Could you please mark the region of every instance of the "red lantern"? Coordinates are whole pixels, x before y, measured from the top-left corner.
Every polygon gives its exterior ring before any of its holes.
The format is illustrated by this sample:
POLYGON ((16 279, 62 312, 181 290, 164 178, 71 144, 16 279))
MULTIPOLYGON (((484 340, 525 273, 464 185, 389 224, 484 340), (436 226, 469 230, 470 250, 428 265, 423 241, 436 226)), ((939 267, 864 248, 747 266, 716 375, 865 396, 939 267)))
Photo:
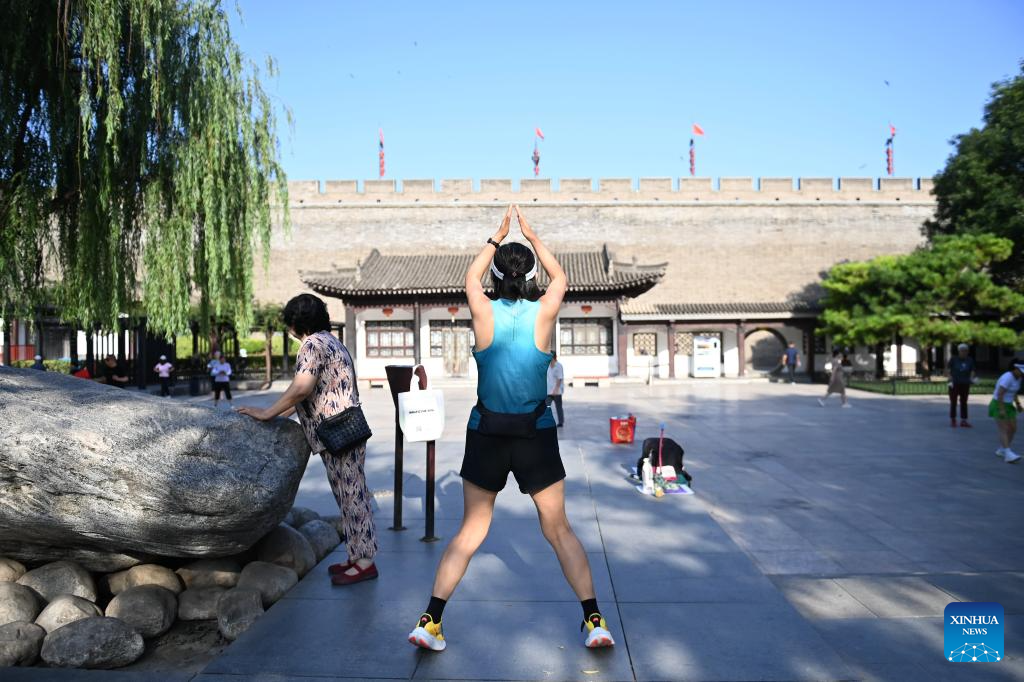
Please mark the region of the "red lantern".
POLYGON ((581 308, 584 314, 587 315, 592 312, 593 308, 591 305, 582 305, 581 308))
POLYGON ((447 310, 450 315, 454 316, 455 315, 459 312, 459 308, 456 306, 451 306, 447 308, 447 310))
POLYGON ((385 317, 391 317, 394 312, 394 309, 390 307, 386 307, 382 309, 382 313, 383 313, 385 317))

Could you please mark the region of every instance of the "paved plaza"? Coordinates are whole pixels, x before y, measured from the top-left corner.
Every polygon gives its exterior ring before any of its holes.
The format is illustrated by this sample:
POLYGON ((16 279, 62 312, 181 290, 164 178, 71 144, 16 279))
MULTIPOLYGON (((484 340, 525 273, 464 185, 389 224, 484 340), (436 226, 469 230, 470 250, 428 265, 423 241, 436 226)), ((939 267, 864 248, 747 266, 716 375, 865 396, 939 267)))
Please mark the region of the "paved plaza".
MULTIPOLYGON (((984 397, 972 397, 974 429, 949 429, 946 399, 851 394, 852 409, 817 405, 824 387, 721 380, 571 389, 565 398, 567 425, 560 441, 567 472, 567 514, 590 556, 599 601, 619 645, 610 650, 586 651, 579 630, 580 608, 539 528, 531 502, 510 483, 498 501, 491 533, 444 614, 448 650, 438 655, 411 647, 404 638, 428 601, 435 565, 463 512, 459 468, 465 420, 474 397, 469 385, 447 388, 448 429, 437 450, 437 543, 423 543, 424 445, 408 444, 405 463, 404 532, 388 530, 393 520, 393 412, 390 395, 384 390, 363 391, 374 436, 368 452, 368 478, 378 503, 381 579, 349 587, 330 587, 325 566, 345 558, 341 547, 199 674, 11 670, 4 679, 149 679, 199 681, 369 679, 525 680, 1024 680, 1024 465, 1008 466, 995 456, 995 428, 983 413, 984 397), (656 435, 659 421, 684 447, 696 494, 655 499, 639 495, 627 477, 640 447, 609 444, 607 417, 630 412, 638 416, 638 438, 656 435), (998 664, 948 664, 943 657, 942 609, 951 601, 997 601, 1006 609, 1006 658, 998 664)), ((338 513, 317 457, 311 460, 296 502, 325 514, 338 513)), ((276 393, 241 395, 235 404, 267 404, 276 393)))

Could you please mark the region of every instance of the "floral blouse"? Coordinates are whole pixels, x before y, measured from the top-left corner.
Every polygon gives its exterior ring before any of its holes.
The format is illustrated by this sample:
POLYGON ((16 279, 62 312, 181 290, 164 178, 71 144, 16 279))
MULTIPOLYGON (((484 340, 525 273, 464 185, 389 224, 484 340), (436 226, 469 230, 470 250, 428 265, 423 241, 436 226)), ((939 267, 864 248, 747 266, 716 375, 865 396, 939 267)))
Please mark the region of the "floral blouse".
POLYGON ((359 398, 352 358, 346 347, 331 332, 321 331, 306 337, 297 354, 295 369, 296 376, 305 373, 316 375, 317 379, 313 392, 296 406, 296 412, 311 448, 315 454, 327 450, 316 436, 316 427, 324 420, 359 402, 359 398))

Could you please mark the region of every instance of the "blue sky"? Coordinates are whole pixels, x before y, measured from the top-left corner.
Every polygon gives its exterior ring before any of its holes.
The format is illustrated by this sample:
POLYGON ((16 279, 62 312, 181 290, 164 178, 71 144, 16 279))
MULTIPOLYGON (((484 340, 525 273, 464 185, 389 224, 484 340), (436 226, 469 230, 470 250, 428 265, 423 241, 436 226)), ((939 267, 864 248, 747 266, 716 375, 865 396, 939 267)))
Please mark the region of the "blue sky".
POLYGON ((979 124, 992 82, 1018 74, 1024 53, 1024 2, 1009 0, 902 2, 677 1, 585 2, 426 2, 294 0, 288 3, 240 0, 241 22, 228 1, 235 37, 249 57, 262 64, 268 54, 277 60, 280 74, 265 84, 276 100, 292 110, 295 128, 289 130, 282 117, 280 133, 284 166, 291 179, 364 179, 377 177, 377 129, 384 128, 388 178, 530 178, 534 126, 543 129, 541 177, 678 177, 688 174, 687 148, 691 121, 700 123, 707 135, 697 140, 698 176, 883 176, 884 144, 890 120, 896 127, 896 176, 929 176, 942 168, 951 149, 948 139, 979 124))

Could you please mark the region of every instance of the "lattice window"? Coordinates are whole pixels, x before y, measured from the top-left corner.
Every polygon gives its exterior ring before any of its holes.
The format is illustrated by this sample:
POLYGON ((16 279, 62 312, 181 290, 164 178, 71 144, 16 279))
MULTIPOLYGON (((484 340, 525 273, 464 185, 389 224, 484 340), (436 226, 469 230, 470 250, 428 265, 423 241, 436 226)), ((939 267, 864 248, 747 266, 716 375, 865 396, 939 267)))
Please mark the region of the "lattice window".
POLYGON ((411 357, 415 356, 414 325, 412 320, 406 321, 366 321, 366 347, 367 357, 411 357))
POLYGON ((638 332, 633 335, 633 347, 635 355, 657 356, 657 335, 653 332, 638 332))
POLYGON ((563 318, 559 320, 560 334, 560 352, 564 355, 613 355, 612 334, 612 318, 597 318, 563 318))
POLYGON ((469 347, 472 348, 475 343, 475 339, 470 320, 455 320, 454 322, 443 320, 431 320, 429 324, 430 326, 430 353, 431 357, 445 357, 445 336, 454 334, 456 329, 464 329, 468 330, 468 339, 469 347))
POLYGON ((692 355, 693 351, 693 333, 689 332, 683 332, 677 331, 675 334, 674 345, 675 343, 675 353, 682 355, 692 355))

